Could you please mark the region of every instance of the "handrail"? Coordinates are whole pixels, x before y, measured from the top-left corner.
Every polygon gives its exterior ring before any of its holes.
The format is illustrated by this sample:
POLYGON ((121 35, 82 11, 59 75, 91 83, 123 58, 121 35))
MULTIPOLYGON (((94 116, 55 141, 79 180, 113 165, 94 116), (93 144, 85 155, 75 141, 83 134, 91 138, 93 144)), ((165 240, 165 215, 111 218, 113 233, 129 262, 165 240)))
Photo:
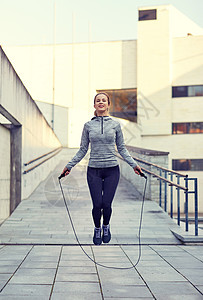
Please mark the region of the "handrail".
POLYGON ((153 166, 157 168, 168 172, 171 173, 175 174, 181 177, 188 177, 188 175, 185 175, 181 173, 174 171, 170 169, 165 168, 161 166, 157 165, 156 164, 147 162, 139 158, 133 156, 134 159, 138 161, 142 162, 148 165, 153 166))
MULTIPOLYGON (((27 174, 28 173, 37 167, 44 163, 48 160, 50 159, 59 153, 62 149, 62 147, 61 147, 57 149, 59 150, 58 151, 52 155, 42 161, 30 168, 24 171, 23 174, 27 174)), ((50 153, 54 152, 55 151, 51 151, 50 153)), ((41 157, 47 156, 45 155, 41 157)), ((56 148, 55 152, 57 150, 56 148)))
POLYGON ((59 147, 55 149, 42 155, 38 157, 33 159, 26 163, 24 163, 24 166, 26 166, 44 157, 62 148, 63 147, 59 147))
MULTIPOLYGON (((157 177, 158 179, 163 181, 169 183, 170 186, 174 186, 185 191, 189 190, 187 189, 189 188, 186 188, 169 180, 164 177, 161 176, 155 173, 150 171, 151 170, 148 170, 143 167, 142 166, 142 170, 147 173, 153 176, 153 177, 157 177)), ((143 159, 142 162, 147 163, 145 164, 151 165, 151 163, 145 162, 143 159)), ((118 157, 124 161, 124 160, 121 156, 117 154, 118 157)), ((136 158, 134 157, 133 157, 134 159, 136 158)), ((137 158, 136 160, 138 160, 137 158)), ((165 170, 167 170, 166 168, 165 170)))
POLYGON ((157 177, 158 179, 163 181, 169 183, 169 186, 174 186, 185 191, 189 190, 187 189, 189 188, 186 188, 169 180, 164 177, 161 176, 156 174, 155 173, 148 170, 142 167, 142 170, 148 173, 154 177, 157 177))

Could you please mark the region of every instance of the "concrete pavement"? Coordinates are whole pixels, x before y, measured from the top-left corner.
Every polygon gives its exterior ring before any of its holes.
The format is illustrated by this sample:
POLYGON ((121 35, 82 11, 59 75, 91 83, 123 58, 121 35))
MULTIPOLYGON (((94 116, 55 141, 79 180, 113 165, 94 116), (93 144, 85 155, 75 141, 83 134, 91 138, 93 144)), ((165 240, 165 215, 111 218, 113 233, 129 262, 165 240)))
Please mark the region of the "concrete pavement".
MULTIPOLYGON (((203 299, 203 245, 184 245, 171 233, 171 229, 176 229, 177 225, 154 202, 146 201, 144 207, 143 225, 141 234, 142 250, 141 260, 137 267, 127 270, 123 269, 119 270, 109 269, 96 265, 88 259, 77 244, 63 202, 57 179, 66 161, 62 161, 56 169, 36 190, 28 199, 23 201, 9 218, 0 226, 0 299, 44 299, 58 300, 63 299, 167 299, 188 299, 192 300, 203 299)), ((90 257, 98 262, 107 266, 122 268, 132 267, 138 257, 138 231, 141 203, 141 197, 131 185, 121 178, 114 202, 112 219, 111 223, 112 239, 108 245, 95 246, 92 244, 93 224, 91 216, 91 203, 86 180, 86 162, 74 168, 69 176, 61 181, 74 224, 80 241, 90 257)))

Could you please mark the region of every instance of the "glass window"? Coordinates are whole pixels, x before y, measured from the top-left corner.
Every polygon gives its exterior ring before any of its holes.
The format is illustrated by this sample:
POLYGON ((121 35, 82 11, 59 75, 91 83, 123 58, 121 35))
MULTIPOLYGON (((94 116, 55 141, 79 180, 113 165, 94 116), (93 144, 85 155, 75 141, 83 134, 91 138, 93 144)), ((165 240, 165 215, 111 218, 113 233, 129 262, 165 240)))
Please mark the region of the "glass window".
POLYGON ((105 92, 110 96, 111 104, 109 112, 110 112, 110 115, 120 118, 129 120, 133 122, 137 122, 137 89, 120 89, 116 90, 97 90, 97 92, 105 92))
POLYGON ((189 86, 188 89, 188 95, 189 97, 196 96, 203 96, 203 85, 198 85, 200 86, 189 86))
POLYGON ((153 10, 139 10, 139 21, 148 20, 152 20, 157 19, 156 13, 156 9, 151 9, 153 10))
POLYGON ((172 126, 172 134, 188 134, 199 133, 203 133, 203 122, 193 122, 189 123, 173 123, 172 126))
POLYGON ((189 133, 203 133, 203 122, 192 122, 194 123, 190 123, 189 133))
POLYGON ((181 86, 177 87, 172 87, 172 97, 187 97, 188 91, 187 93, 188 87, 186 86, 181 86))
POLYGON ((172 169, 178 171, 203 171, 203 159, 176 159, 172 160, 172 169))
POLYGON ((192 97, 203 96, 203 85, 192 85, 190 86, 173 86, 172 89, 172 97, 192 97))

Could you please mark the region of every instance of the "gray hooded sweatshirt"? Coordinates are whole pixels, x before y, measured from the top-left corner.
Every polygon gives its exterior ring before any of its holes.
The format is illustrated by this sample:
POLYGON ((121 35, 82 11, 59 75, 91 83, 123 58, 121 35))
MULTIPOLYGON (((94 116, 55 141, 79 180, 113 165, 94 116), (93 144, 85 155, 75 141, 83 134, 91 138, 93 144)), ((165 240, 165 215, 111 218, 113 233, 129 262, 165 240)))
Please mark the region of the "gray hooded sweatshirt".
POLYGON ((124 140, 120 124, 119 122, 114 120, 108 116, 97 116, 99 117, 94 117, 89 121, 84 124, 84 126, 81 139, 80 148, 76 154, 70 162, 66 166, 69 170, 82 160, 82 159, 86 154, 88 150, 89 142, 91 146, 90 157, 88 165, 89 167, 98 168, 103 168, 117 166, 118 162, 116 157, 116 153, 115 144, 119 153, 128 164, 133 168, 134 168, 138 165, 131 156, 125 146, 124 140))

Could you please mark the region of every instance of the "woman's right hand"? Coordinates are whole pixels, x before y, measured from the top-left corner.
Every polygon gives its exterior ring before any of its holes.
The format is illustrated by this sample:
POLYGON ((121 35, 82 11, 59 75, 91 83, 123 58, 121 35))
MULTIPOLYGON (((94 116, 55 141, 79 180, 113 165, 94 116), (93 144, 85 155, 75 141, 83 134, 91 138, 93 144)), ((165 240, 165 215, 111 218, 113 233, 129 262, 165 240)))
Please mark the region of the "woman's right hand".
POLYGON ((66 177, 70 172, 70 171, 66 166, 63 170, 62 174, 65 174, 66 177))

